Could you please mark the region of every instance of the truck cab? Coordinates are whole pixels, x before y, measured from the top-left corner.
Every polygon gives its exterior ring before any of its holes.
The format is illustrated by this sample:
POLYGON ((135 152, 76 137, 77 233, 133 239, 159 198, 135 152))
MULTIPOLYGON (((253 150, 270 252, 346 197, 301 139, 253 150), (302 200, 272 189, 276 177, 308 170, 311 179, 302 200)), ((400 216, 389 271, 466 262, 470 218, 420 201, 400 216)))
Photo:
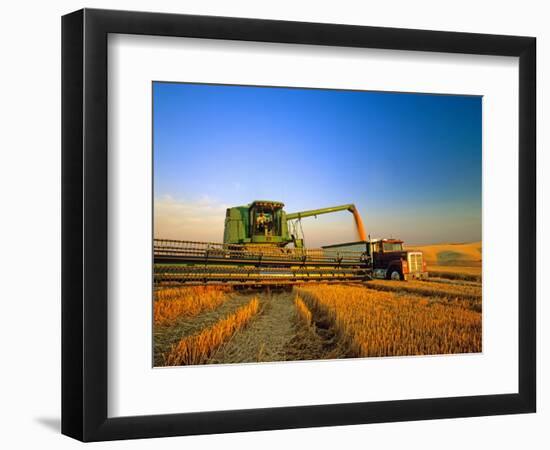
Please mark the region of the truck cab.
POLYGON ((428 279, 428 274, 422 252, 418 251, 408 251, 403 248, 403 241, 398 239, 370 239, 360 241, 324 246, 322 248, 326 256, 335 257, 340 257, 348 252, 363 255, 362 259, 371 267, 373 278, 397 280, 424 279, 428 279))
POLYGON ((403 247, 403 241, 398 239, 375 239, 368 242, 372 256, 373 272, 373 277, 378 278, 396 280, 423 279, 429 278, 422 252, 416 251, 406 251, 403 247))

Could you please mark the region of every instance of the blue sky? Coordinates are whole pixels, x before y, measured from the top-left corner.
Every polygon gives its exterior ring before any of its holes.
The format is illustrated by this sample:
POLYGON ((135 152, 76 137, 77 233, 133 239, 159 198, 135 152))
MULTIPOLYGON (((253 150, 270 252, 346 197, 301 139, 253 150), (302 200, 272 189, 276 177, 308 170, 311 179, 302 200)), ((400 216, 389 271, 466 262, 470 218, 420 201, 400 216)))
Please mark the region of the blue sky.
MULTIPOLYGON (((283 201, 290 212, 348 203, 356 203, 371 237, 401 237, 411 244, 477 241, 481 239, 481 97, 330 90, 188 84, 155 82, 153 88, 155 235, 180 239, 222 241, 225 207, 250 203, 254 198, 283 201)), ((312 246, 356 240, 352 216, 345 212, 303 220, 306 244, 312 246)))

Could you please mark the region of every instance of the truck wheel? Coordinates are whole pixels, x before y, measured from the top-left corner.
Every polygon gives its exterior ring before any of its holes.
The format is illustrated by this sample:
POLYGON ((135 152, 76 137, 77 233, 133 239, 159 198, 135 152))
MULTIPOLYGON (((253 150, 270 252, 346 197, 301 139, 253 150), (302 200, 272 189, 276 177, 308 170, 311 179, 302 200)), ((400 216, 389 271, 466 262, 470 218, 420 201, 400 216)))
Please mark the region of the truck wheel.
POLYGON ((399 281, 402 280, 402 277, 399 271, 395 269, 390 269, 390 279, 395 281, 399 281))

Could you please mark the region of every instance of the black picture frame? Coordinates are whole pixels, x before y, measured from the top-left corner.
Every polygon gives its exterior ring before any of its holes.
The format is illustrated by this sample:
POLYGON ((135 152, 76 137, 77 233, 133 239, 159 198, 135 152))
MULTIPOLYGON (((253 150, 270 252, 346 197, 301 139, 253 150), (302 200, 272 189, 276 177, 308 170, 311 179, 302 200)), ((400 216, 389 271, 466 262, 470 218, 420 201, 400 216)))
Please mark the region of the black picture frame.
POLYGON ((478 34, 235 18, 84 9, 62 17, 62 433, 83 441, 91 441, 356 424, 535 412, 536 406, 536 74, 536 38, 530 37, 478 34), (519 57, 519 273, 519 381, 518 392, 494 395, 286 407, 109 418, 107 414, 108 385, 107 374, 107 213, 108 184, 107 179, 107 37, 110 33, 201 38, 385 49, 510 56, 519 57))

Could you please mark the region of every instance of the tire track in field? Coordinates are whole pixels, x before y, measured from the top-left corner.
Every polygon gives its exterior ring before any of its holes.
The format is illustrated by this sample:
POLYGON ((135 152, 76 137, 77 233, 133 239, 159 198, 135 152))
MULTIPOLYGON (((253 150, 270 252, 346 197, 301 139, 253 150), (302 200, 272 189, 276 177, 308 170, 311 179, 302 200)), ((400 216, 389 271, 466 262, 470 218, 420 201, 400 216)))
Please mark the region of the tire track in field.
POLYGON ((341 348, 334 330, 327 317, 313 313, 313 326, 306 326, 303 321, 299 319, 294 302, 295 293, 275 293, 271 294, 264 292, 259 294, 262 310, 245 328, 237 333, 208 360, 205 364, 217 364, 265 362, 311 360, 340 358, 348 356, 347 350, 341 348))
POLYGON ((295 312, 290 293, 278 294, 263 293, 259 295, 262 309, 258 316, 249 323, 247 327, 236 334, 209 359, 205 364, 223 363, 237 363, 271 361, 281 361, 286 359, 286 353, 289 342, 293 339, 296 333, 294 324, 295 312))

